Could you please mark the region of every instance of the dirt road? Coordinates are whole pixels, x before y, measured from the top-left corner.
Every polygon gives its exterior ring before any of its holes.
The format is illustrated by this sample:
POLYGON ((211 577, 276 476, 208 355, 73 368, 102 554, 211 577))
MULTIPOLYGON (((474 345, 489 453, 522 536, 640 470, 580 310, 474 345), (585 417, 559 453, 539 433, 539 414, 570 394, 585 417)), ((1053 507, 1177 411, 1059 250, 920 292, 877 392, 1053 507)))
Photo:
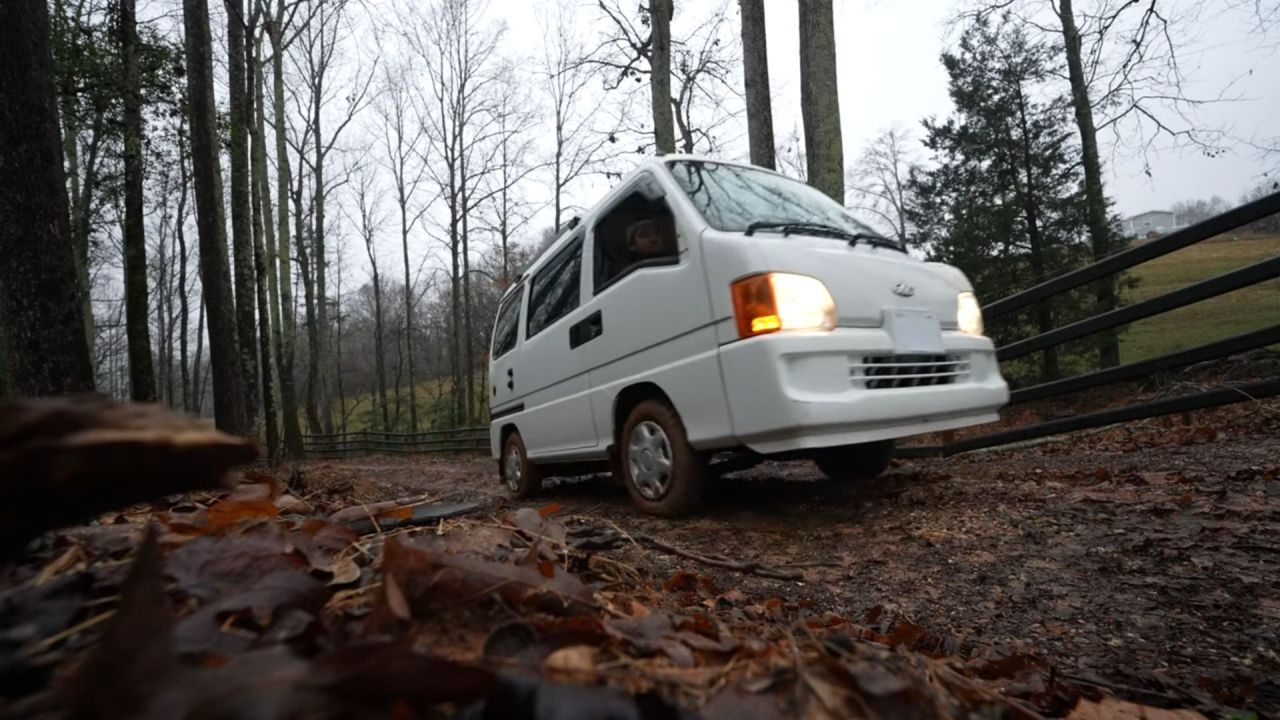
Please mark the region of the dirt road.
MULTIPOLYGON (((1208 693, 1233 706, 1249 705, 1280 715, 1280 440, 1271 421, 1234 432, 1155 425, 1012 452, 976 453, 945 460, 904 462, 876 482, 852 488, 823 480, 807 463, 769 464, 717 481, 703 514, 677 522, 645 516, 631 508, 623 491, 601 477, 552 482, 530 507, 560 504, 559 517, 612 523, 625 532, 644 532, 688 551, 803 572, 803 581, 783 581, 712 567, 684 557, 629 546, 611 553, 658 581, 684 569, 759 598, 777 597, 830 610, 873 627, 909 620, 928 630, 942 652, 971 652, 988 644, 1041 655, 1061 675, 1104 685, 1138 701, 1184 697, 1187 692, 1208 693)), ((309 465, 303 470, 309 489, 336 488, 368 500, 424 493, 445 500, 477 500, 495 515, 521 505, 506 498, 490 459, 363 459, 309 465)))

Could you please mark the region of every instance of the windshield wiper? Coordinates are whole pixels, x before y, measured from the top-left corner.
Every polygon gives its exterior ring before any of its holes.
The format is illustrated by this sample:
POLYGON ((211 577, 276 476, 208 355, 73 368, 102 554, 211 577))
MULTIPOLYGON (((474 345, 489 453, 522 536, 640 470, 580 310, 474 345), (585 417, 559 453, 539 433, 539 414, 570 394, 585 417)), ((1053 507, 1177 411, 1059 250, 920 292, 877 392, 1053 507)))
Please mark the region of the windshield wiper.
POLYGON ((758 230, 775 229, 781 230, 784 237, 794 232, 828 236, 847 240, 851 245, 855 245, 859 242, 865 242, 870 245, 890 248, 905 252, 902 246, 894 240, 875 233, 865 232, 853 232, 831 225, 821 223, 786 221, 757 221, 749 224, 743 234, 752 235, 758 230))

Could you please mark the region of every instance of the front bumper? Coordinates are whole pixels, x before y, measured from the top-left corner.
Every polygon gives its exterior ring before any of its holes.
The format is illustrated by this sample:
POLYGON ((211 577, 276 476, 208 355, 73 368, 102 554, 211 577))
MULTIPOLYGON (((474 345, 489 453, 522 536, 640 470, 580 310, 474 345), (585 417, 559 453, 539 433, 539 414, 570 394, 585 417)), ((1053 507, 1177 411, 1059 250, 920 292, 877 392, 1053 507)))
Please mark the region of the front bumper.
POLYGON ((945 357, 966 363, 966 372, 949 379, 948 384, 888 387, 889 383, 869 383, 861 374, 868 358, 893 360, 895 355, 892 335, 882 328, 843 328, 823 333, 777 333, 722 345, 720 359, 736 440, 756 451, 765 454, 870 442, 980 424, 998 419, 998 409, 1008 402, 1009 390, 999 372, 992 341, 952 332, 943 332, 945 357))

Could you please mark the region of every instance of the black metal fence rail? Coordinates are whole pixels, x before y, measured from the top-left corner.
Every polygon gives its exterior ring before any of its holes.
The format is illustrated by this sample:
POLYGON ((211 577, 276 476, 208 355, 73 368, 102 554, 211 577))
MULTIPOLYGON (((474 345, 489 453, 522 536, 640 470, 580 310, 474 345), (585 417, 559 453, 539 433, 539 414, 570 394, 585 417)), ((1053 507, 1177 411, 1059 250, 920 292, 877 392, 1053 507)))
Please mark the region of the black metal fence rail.
MULTIPOLYGON (((1269 378, 1255 383, 1231 384, 1194 394, 1130 405, 976 436, 938 445, 902 447, 897 454, 903 457, 943 456, 1108 425, 1280 395, 1280 378, 1269 378)), ((1273 193, 1197 224, 1112 255, 985 306, 983 315, 989 320, 1012 314, 1055 296, 1249 224, 1280 212, 1280 193, 1273 193)), ((1274 257, 1201 281, 1141 302, 1109 311, 997 348, 997 357, 1002 361, 1021 357, 1239 289, 1280 277, 1280 257, 1274 257)), ((1009 404, 1026 403, 1100 387, 1280 343, 1280 322, 1271 326, 1157 357, 1014 390, 1009 404)))
POLYGON ((449 430, 409 433, 366 431, 326 434, 311 434, 303 436, 304 451, 309 457, 328 458, 375 454, 481 453, 489 451, 489 427, 469 427, 449 430))

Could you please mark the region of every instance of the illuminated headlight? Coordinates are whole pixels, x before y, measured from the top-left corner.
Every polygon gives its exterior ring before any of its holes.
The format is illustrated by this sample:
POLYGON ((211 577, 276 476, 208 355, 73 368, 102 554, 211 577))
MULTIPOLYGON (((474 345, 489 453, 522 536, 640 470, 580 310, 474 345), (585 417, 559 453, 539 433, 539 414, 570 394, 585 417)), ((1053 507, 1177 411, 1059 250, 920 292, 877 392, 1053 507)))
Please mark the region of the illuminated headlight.
POLYGON ((957 318, 957 324, 960 332, 971 336, 980 337, 984 335, 984 327, 981 309, 975 294, 971 292, 963 292, 958 295, 957 318))
POLYGON ((744 338, 782 330, 832 330, 836 324, 836 308, 831 294, 822 282, 813 277, 784 273, 766 273, 737 280, 731 287, 739 335, 744 338))

